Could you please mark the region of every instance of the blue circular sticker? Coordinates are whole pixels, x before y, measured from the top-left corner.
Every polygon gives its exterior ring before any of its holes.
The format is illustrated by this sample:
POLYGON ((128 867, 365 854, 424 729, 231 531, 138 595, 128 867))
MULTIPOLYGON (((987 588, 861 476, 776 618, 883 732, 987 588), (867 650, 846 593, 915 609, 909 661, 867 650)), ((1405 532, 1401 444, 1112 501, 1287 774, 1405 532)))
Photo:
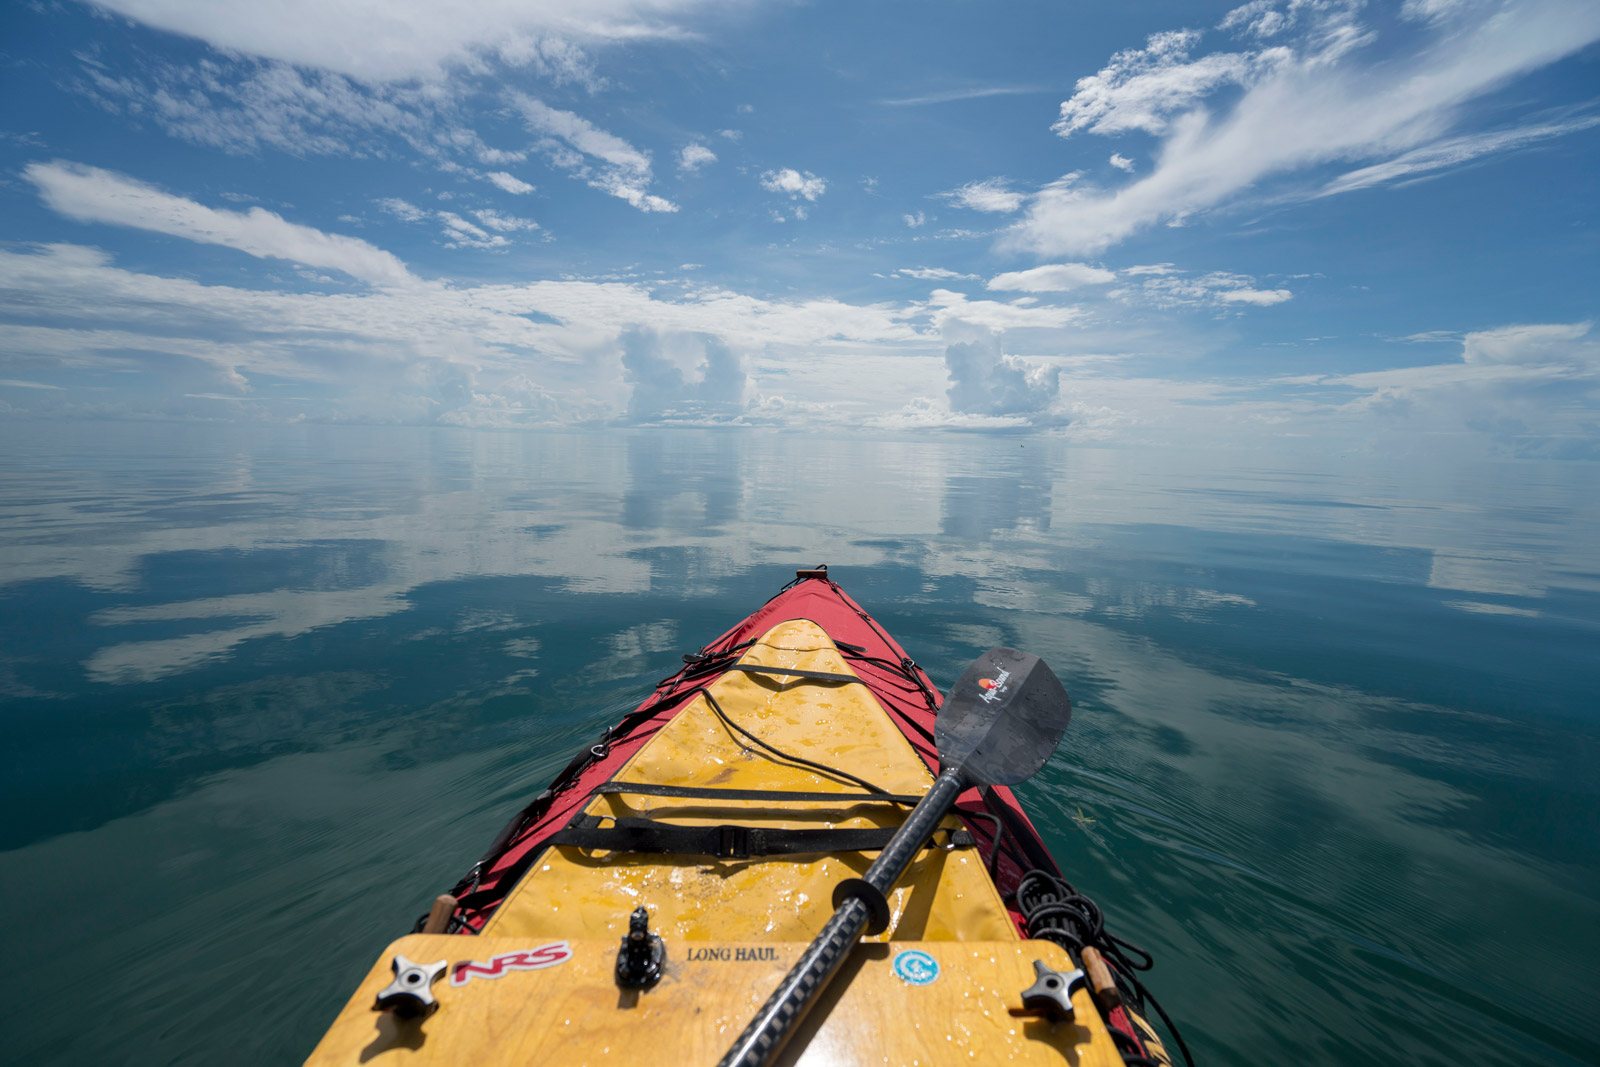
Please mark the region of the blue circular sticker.
POLYGON ((897 954, 893 961, 893 970, 898 977, 909 984, 921 986, 931 984, 939 975, 939 966, 936 960, 928 953, 918 950, 908 950, 897 954))

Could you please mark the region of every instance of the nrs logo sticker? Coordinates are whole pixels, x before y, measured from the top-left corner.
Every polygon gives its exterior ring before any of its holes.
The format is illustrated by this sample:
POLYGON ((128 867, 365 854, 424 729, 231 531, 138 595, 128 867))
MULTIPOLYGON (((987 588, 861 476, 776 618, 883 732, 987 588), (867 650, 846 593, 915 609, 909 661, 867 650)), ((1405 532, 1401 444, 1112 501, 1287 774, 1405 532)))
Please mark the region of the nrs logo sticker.
POLYGON ((573 954, 567 941, 562 941, 543 945, 536 949, 499 954, 482 963, 474 961, 464 961, 456 964, 451 968, 450 985, 457 987, 465 986, 472 978, 497 979, 510 971, 543 969, 566 962, 573 954))
POLYGON ((895 975, 909 984, 920 986, 929 985, 939 976, 939 966, 936 960, 928 953, 918 950, 908 950, 897 954, 892 962, 895 975))

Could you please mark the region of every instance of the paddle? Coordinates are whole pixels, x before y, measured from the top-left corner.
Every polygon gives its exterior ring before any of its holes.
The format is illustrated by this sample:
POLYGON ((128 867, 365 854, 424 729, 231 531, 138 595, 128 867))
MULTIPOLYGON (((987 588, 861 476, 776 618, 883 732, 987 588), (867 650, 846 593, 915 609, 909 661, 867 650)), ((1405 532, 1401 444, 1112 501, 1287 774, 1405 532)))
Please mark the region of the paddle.
POLYGON ((990 649, 964 672, 938 713, 935 734, 942 772, 862 878, 842 881, 834 891, 835 913, 723 1058, 718 1067, 764 1067, 773 1061, 818 999, 864 932, 876 934, 887 928, 890 914, 886 896, 965 789, 972 785, 1012 785, 1032 777, 1052 755, 1070 720, 1070 702, 1060 682, 1040 658, 1004 647, 990 649))

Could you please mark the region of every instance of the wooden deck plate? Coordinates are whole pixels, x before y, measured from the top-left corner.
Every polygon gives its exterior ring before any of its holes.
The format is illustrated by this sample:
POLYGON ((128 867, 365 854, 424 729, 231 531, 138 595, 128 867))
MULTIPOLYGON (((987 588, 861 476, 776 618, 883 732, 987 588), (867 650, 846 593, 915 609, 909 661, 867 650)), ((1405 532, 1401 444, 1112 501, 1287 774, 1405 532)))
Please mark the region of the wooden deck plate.
MULTIPOLYGON (((538 949, 548 940, 413 934, 390 945, 307 1061, 313 1067, 356 1064, 421 1065, 549 1064, 618 1067, 715 1064, 806 946, 799 942, 668 942, 666 973, 658 985, 643 993, 622 992, 614 982, 617 941, 567 941, 570 957, 539 969, 493 968, 493 958, 538 949), (397 952, 420 964, 449 960, 448 974, 432 987, 441 1008, 426 1020, 407 1022, 371 1009, 377 992, 392 980, 390 960, 397 952), (474 961, 500 973, 495 977, 469 972, 463 985, 453 984, 458 964, 474 961)), ((1071 969, 1064 951, 1049 942, 967 942, 935 941, 861 944, 780 1062, 801 1067, 844 1067, 1006 1063, 1121 1067, 1122 1062, 1085 989, 1075 994, 1076 1023, 1013 1018, 1006 1009, 1021 1004, 1020 992, 1034 982, 1033 960, 1042 959, 1057 969, 1071 969), (937 977, 919 986, 897 976, 896 957, 909 951, 924 953, 938 963, 937 977)))

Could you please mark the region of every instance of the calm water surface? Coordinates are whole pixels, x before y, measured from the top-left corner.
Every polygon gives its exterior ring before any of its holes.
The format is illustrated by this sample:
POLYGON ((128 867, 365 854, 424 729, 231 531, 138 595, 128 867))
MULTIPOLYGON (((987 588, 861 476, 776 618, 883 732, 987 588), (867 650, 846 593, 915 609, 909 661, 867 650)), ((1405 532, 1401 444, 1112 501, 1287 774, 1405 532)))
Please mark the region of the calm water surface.
POLYGON ((691 651, 751 611, 799 567, 823 562, 944 686, 985 646, 1010 643, 1045 656, 1072 692, 1077 713, 1062 752, 1021 794, 1071 878, 1105 907, 1112 929, 1157 955, 1150 981, 1203 1063, 1600 1064, 1600 717, 1595 704, 1600 607, 1600 470, 1588 464, 1473 463, 1415 457, 1212 455, 1081 449, 1048 439, 950 437, 886 440, 689 432, 546 435, 302 427, 279 429, 0 424, 0 889, 7 904, 6 1058, 22 1064, 298 1062, 384 947, 471 864, 512 811, 691 651))

